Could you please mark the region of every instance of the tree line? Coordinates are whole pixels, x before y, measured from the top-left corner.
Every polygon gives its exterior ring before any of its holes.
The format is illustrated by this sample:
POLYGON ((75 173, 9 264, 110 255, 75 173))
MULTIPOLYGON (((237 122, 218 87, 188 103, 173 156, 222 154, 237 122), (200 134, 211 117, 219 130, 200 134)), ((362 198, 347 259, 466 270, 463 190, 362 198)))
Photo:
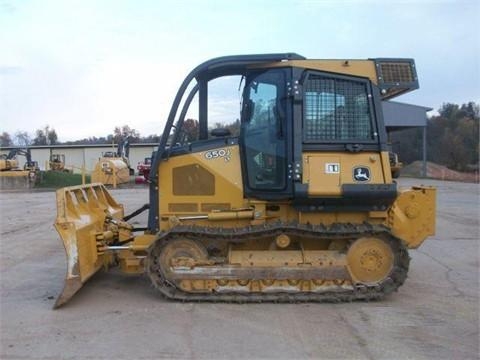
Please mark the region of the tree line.
MULTIPOLYGON (((478 170, 479 160, 479 140, 480 132, 479 127, 480 115, 479 105, 473 102, 460 105, 451 103, 446 103, 438 110, 438 114, 428 118, 426 130, 427 132, 427 160, 447 167, 453 170, 462 171, 473 171, 478 170)), ((423 136, 421 128, 414 128, 391 133, 392 150, 398 154, 401 161, 406 164, 422 159, 423 147, 423 136)))
POLYGON ((155 143, 159 141, 160 137, 157 135, 151 135, 142 137, 138 131, 127 125, 114 128, 113 133, 102 137, 96 137, 94 136, 87 138, 71 141, 59 142, 56 130, 47 125, 44 128, 38 129, 34 132, 35 136, 33 138, 25 131, 19 131, 12 136, 7 132, 3 131, 0 135, 0 146, 3 147, 17 146, 24 147, 40 145, 84 145, 107 144, 117 143, 124 139, 128 138, 130 143, 155 143))
MULTIPOLYGON (((427 160, 447 167, 454 170, 463 171, 478 170, 479 158, 479 105, 473 102, 460 105, 451 103, 443 104, 436 115, 429 117, 427 121, 427 160)), ((27 132, 17 132, 13 137, 5 131, 0 134, 0 146, 5 147, 11 146, 50 145, 60 144, 71 145, 106 144, 117 143, 123 139, 128 139, 130 143, 159 143, 160 135, 141 136, 138 131, 126 125, 115 127, 113 133, 102 137, 91 137, 73 141, 59 142, 56 131, 48 125, 35 131, 35 135, 32 139, 27 132)), ((422 159, 423 137, 421 128, 412 128, 391 133, 392 150, 398 154, 401 161, 406 164, 422 159)), ((186 119, 184 128, 188 141, 194 141, 198 136, 198 120, 186 119)), ((228 128, 233 136, 238 136, 241 123, 237 120, 230 124, 214 124, 216 128, 220 127, 228 128)))

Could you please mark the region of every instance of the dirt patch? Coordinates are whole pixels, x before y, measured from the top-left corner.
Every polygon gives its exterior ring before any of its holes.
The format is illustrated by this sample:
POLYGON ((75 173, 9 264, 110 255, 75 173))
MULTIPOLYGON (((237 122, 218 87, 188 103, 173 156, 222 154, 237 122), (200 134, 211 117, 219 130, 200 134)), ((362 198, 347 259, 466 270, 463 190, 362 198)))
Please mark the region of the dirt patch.
MULTIPOLYGON (((479 173, 465 173, 452 170, 444 166, 435 163, 427 162, 427 178, 442 180, 455 181, 466 182, 479 183, 479 173)), ((401 171, 401 176, 410 177, 421 177, 423 170, 423 165, 422 161, 416 161, 404 167, 401 171)))

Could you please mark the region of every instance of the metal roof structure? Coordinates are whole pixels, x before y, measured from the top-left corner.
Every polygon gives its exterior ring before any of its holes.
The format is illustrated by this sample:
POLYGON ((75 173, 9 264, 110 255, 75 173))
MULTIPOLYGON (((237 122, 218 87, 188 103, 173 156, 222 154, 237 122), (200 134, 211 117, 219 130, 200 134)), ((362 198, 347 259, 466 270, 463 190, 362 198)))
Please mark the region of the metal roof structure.
POLYGON ((387 133, 394 131, 418 127, 422 129, 422 173, 423 177, 426 177, 427 167, 426 163, 427 159, 427 149, 426 145, 427 139, 427 112, 428 112, 434 109, 422 106, 390 101, 383 101, 382 104, 383 115, 387 133))
POLYGON ((432 108, 416 105, 391 101, 383 101, 382 106, 384 117, 385 125, 387 128, 387 132, 409 128, 420 127, 426 127, 427 123, 427 112, 433 110, 432 108))

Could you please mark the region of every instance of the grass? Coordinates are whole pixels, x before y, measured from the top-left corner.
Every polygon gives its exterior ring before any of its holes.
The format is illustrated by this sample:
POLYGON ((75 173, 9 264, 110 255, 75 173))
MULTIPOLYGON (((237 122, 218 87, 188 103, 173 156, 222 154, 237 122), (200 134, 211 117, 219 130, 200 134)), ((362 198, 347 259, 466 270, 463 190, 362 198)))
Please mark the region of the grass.
MULTIPOLYGON (((35 185, 36 188, 60 188, 69 186, 80 185, 82 184, 82 176, 83 175, 57 171, 42 171, 39 175, 38 181, 35 185)), ((86 183, 90 183, 90 176, 86 174, 85 179, 86 183)))

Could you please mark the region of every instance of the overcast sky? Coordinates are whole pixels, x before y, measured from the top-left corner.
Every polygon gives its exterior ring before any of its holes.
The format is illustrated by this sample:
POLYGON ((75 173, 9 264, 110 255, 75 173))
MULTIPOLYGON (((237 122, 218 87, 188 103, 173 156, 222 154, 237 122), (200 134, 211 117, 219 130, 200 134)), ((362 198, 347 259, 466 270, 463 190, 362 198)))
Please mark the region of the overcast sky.
POLYGON ((281 52, 295 52, 310 58, 412 57, 416 60, 420 89, 396 100, 437 108, 445 102, 464 103, 470 101, 480 102, 480 1, 303 1, 281 0, 245 1, 133 1, 106 0, 56 1, 0 1, 0 132, 6 131, 13 135, 19 130, 31 133, 47 124, 56 129, 61 141, 111 134, 115 126, 127 124, 140 131, 141 135, 160 134, 174 96, 181 81, 192 68, 210 58, 224 55, 281 52))

